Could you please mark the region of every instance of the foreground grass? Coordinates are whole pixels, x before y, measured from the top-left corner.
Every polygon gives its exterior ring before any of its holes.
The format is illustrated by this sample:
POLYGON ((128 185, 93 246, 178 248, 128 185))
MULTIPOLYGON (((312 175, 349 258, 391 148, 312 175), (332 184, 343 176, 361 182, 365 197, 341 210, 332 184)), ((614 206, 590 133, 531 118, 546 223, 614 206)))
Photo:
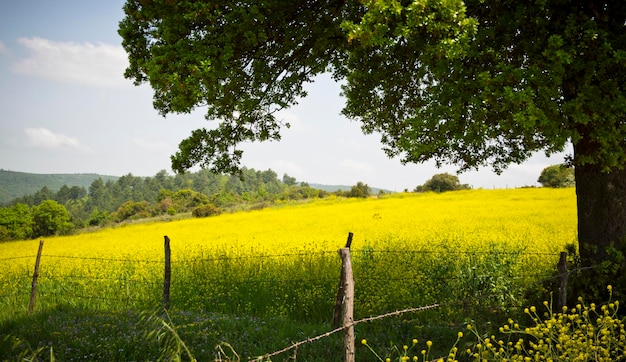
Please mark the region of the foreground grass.
MULTIPOLYGON (((25 359, 50 360, 51 352, 57 361, 88 361, 173 360, 194 358, 199 361, 237 360, 246 361, 250 358, 266 355, 330 331, 329 323, 298 322, 279 317, 269 318, 227 315, 210 312, 193 312, 173 310, 166 314, 160 314, 132 311, 110 313, 60 306, 54 309, 0 324, 0 360, 16 361, 25 359)), ((417 338, 423 345, 428 340, 434 341, 433 354, 445 355, 461 326, 431 326, 417 325, 410 315, 361 325, 356 328, 356 340, 367 339, 371 345, 377 346, 381 355, 392 355, 395 343, 403 344, 417 338)), ((305 343, 297 348, 271 358, 272 361, 337 361, 342 354, 343 333, 336 333, 313 343, 305 343)), ((364 346, 357 342, 357 361, 375 361, 374 355, 364 346)))
MULTIPOLYGON (((3 337, 0 347, 0 360, 17 359, 22 352, 33 352, 39 350, 42 358, 47 359, 50 348, 58 360, 68 361, 83 360, 119 361, 140 360, 170 360, 177 355, 185 357, 186 353, 181 347, 181 341, 188 347, 194 358, 200 361, 211 361, 219 356, 216 346, 224 342, 233 343, 233 347, 240 356, 251 357, 266 354, 290 345, 294 339, 321 334, 328 326, 312 323, 297 323, 281 318, 258 318, 250 316, 231 316, 208 312, 189 312, 173 310, 167 315, 156 315, 136 311, 114 312, 97 312, 66 307, 58 308, 7 323, 0 327, 0 333, 3 337), (163 322, 174 329, 180 338, 179 342, 163 322)), ((340 354, 340 337, 327 339, 323 345, 304 346, 297 352, 303 356, 302 361, 327 361, 340 354)), ((230 352, 225 345, 222 350, 230 352)))

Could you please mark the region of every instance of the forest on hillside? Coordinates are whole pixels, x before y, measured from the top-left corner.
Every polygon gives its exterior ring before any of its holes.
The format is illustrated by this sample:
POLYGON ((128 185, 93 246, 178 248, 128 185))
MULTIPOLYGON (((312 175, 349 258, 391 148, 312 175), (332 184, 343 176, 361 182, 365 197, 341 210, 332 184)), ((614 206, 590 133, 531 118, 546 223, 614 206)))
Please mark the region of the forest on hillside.
POLYGON ((213 216, 227 210, 263 208, 277 201, 298 200, 323 197, 333 194, 349 197, 368 197, 371 191, 369 186, 360 182, 348 191, 337 191, 333 193, 312 187, 285 174, 281 179, 272 169, 261 171, 243 168, 239 175, 216 174, 207 170, 170 176, 164 169, 152 177, 139 177, 128 174, 120 177, 114 181, 100 178, 93 181, 88 187, 64 185, 56 192, 45 186, 35 193, 16 198, 0 209, 0 241, 19 240, 54 235, 70 234, 78 229, 101 226, 157 216, 190 213, 196 217, 213 216))
POLYGON ((0 206, 7 204, 16 198, 26 195, 35 193, 45 186, 51 190, 57 191, 64 185, 69 187, 74 186, 80 186, 87 188, 95 179, 100 178, 104 181, 114 181, 119 177, 115 176, 94 174, 95 173, 84 173, 64 174, 60 173, 54 174, 41 174, 6 170, 0 168, 0 206))

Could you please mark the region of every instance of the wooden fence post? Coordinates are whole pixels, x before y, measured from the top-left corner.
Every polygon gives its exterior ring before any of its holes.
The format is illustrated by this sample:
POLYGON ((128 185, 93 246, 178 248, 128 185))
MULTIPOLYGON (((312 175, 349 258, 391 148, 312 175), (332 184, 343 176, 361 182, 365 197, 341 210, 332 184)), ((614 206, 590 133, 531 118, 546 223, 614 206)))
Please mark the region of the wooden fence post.
POLYGON ((339 251, 341 258, 345 273, 344 295, 343 302, 343 326, 347 328, 344 331, 344 362, 354 362, 355 354, 355 342, 353 321, 354 301, 354 282, 349 248, 343 248, 339 251))
POLYGON ((163 297, 163 306, 165 310, 169 309, 170 303, 170 294, 171 272, 171 257, 170 240, 168 236, 164 236, 165 265, 164 272, 163 297))
POLYGON ((354 282, 350 254, 350 248, 353 236, 353 233, 349 232, 346 246, 338 251, 342 261, 341 277, 337 295, 333 318, 333 328, 337 328, 339 324, 340 315, 343 315, 342 321, 344 328, 344 362, 354 362, 355 354, 354 327, 353 325, 354 321, 353 317, 354 305, 354 282))
MULTIPOLYGON (((342 263, 342 267, 336 300, 333 313, 333 318, 331 326, 334 329, 339 327, 341 322, 341 314, 344 297, 345 275, 344 266, 342 263)), ((353 233, 349 232, 345 248, 350 248, 353 237, 353 233)))
POLYGON ((557 268, 559 275, 558 301, 557 310, 561 310, 561 308, 567 305, 567 289, 569 273, 567 267, 567 252, 560 252, 560 258, 558 263, 557 268))
POLYGON ((32 281, 30 300, 28 310, 29 313, 32 314, 34 310, 36 300, 37 284, 37 278, 38 280, 40 262, 44 241, 40 240, 34 271, 32 281))

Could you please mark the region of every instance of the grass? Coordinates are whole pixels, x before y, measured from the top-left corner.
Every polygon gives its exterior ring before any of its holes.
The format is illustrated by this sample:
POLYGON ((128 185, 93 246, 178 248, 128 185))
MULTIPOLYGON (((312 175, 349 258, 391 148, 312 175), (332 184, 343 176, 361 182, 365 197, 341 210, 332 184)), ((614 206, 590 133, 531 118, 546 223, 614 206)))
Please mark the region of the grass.
MULTIPOLYGON (((546 297, 550 293, 538 282, 551 276, 560 251, 575 239, 576 219, 574 190, 525 189, 521 190, 478 190, 439 194, 401 194, 366 200, 331 198, 312 203, 284 204, 260 210, 227 214, 209 218, 133 224, 91 233, 45 240, 35 315, 25 314, 37 240, 0 244, 0 252, 9 265, 0 276, 0 334, 3 338, 0 359, 18 358, 20 350, 49 357, 50 347, 59 360, 172 360, 171 353, 188 359, 184 345, 197 360, 226 359, 215 346, 227 341, 242 358, 262 355, 329 331, 340 268, 337 249, 343 246, 348 231, 354 232, 352 255, 356 287, 355 318, 363 318, 405 308, 443 302, 442 308, 359 325, 356 331, 357 340, 367 339, 370 346, 377 346, 381 356, 392 355, 396 345, 410 344, 413 339, 433 342, 433 355, 444 354, 470 319, 483 325, 498 325, 510 315, 522 315, 530 292, 546 297), (160 311, 163 277, 163 234, 172 238, 172 308, 167 318, 160 311)), ((338 333, 319 342, 304 345, 297 350, 297 361, 336 361, 341 354, 341 337, 338 333)), ((376 360, 366 346, 358 344, 358 361, 376 360)), ((289 353, 273 358, 277 362, 294 356, 289 353)))
MULTIPOLYGON (((328 323, 301 322, 279 317, 264 317, 226 315, 212 312, 171 310, 168 314, 155 314, 131 310, 120 312, 104 312, 66 306, 59 306, 53 309, 20 318, 2 325, 0 329, 3 338, 0 342, 0 360, 9 360, 36 356, 47 360, 51 350, 58 360, 69 361, 87 360, 110 361, 151 360, 169 360, 189 357, 169 329, 164 327, 163 322, 174 328, 181 341, 189 348, 191 356, 199 361, 237 360, 237 356, 243 361, 277 351, 293 344, 328 332, 330 328, 328 323), (229 349, 224 343, 233 343, 233 350, 229 349)), ((404 317, 362 324, 357 328, 356 341, 367 338, 370 345, 379 346, 381 356, 393 355, 394 349, 390 343, 417 340, 423 345, 428 339, 434 341, 433 354, 444 354, 450 346, 449 341, 454 338, 462 326, 433 326, 417 325, 408 315, 404 317)), ((299 361, 332 361, 342 354, 343 334, 337 333, 315 343, 305 343, 298 348, 274 357, 272 361, 287 361, 295 358, 299 361)), ((375 360, 367 348, 357 343, 356 357, 360 361, 375 360)))

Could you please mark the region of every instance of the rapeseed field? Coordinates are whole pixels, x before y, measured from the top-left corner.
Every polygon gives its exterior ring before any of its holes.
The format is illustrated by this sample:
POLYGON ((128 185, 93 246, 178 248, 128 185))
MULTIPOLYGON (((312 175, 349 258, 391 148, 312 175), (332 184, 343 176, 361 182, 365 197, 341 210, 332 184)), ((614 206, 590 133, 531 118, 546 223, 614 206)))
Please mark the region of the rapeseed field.
MULTIPOLYGON (((166 234, 171 240, 172 262, 171 307, 183 310, 203 310, 251 315, 277 315, 299 320, 327 320, 332 313, 341 264, 336 250, 344 246, 349 231, 355 235, 351 247, 356 287, 356 317, 379 314, 396 309, 436 303, 463 301, 454 307, 470 313, 518 308, 529 288, 540 288, 540 281, 552 276, 558 256, 568 243, 576 243, 576 202, 574 189, 542 189, 472 190, 434 194, 402 193, 367 199, 328 198, 306 203, 284 203, 260 210, 227 214, 207 218, 124 225, 83 234, 45 239, 41 261, 36 310, 65 304, 103 310, 148 309, 159 307, 162 302, 164 258, 163 240, 166 234)), ((4 320, 27 309, 38 240, 0 243, 0 258, 5 266, 0 273, 0 307, 4 320)), ((439 318, 448 318, 455 312, 448 310, 439 318)))

